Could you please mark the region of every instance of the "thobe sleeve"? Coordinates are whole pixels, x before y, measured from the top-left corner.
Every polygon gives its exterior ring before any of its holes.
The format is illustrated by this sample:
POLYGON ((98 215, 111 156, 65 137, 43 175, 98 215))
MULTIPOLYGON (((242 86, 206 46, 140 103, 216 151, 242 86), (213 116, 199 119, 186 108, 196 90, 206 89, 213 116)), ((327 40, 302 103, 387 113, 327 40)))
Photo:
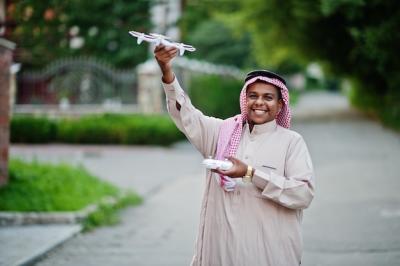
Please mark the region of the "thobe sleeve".
POLYGON ((163 83, 164 90, 166 95, 167 109, 172 119, 178 128, 199 151, 205 157, 214 156, 215 153, 219 130, 221 124, 223 120, 217 118, 206 116, 192 105, 190 99, 181 87, 176 77, 175 77, 173 82, 169 84, 163 83), (177 103, 179 104, 180 108, 178 109, 177 103))
POLYGON ((288 152, 286 158, 284 176, 279 175, 271 171, 262 171, 258 169, 255 170, 253 178, 253 183, 262 190, 261 192, 262 196, 288 208, 295 209, 303 209, 309 206, 314 196, 315 185, 313 168, 309 152, 305 143, 302 137, 298 136, 293 139, 289 145, 288 152))

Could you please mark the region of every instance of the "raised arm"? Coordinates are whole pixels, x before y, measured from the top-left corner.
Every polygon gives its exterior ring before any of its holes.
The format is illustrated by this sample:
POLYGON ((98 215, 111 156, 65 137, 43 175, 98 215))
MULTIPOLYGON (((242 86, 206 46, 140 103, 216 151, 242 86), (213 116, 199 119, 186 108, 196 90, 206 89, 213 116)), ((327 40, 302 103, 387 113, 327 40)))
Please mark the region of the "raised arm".
POLYGON ((214 156, 219 130, 222 120, 212 117, 205 116, 202 112, 196 109, 191 103, 190 99, 181 87, 172 70, 172 60, 177 55, 178 49, 171 47, 166 47, 161 45, 156 47, 154 51, 155 57, 161 69, 163 85, 166 96, 167 106, 169 114, 180 131, 182 131, 193 145, 200 151, 203 157, 214 156))
POLYGON ((156 60, 160 67, 162 74, 162 81, 167 84, 173 83, 175 76, 172 69, 172 61, 176 56, 178 52, 178 49, 173 47, 168 47, 161 45, 159 45, 155 48, 154 53, 156 60))

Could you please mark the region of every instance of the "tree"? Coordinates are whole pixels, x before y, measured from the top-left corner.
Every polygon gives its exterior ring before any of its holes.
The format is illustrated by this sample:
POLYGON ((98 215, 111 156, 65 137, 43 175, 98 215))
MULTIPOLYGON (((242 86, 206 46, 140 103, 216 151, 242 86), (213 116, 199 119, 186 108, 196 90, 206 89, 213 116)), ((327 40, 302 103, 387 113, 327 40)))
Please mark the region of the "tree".
POLYGON ((240 6, 230 17, 236 27, 251 31, 256 58, 260 64, 276 66, 288 59, 298 62, 319 61, 323 63, 326 71, 351 79, 353 86, 353 102, 358 106, 376 113, 389 124, 400 120, 400 62, 397 58, 398 49, 400 44, 400 2, 392 0, 385 1, 373 0, 369 1, 357 0, 306 0, 302 1, 292 0, 283 1, 273 0, 266 1, 260 0, 239 1, 235 0, 240 6))
POLYGON ((9 138, 10 126, 9 122, 10 110, 10 67, 12 63, 12 51, 14 48, 14 44, 2 38, 0 40, 0 187, 8 183, 8 170, 9 148, 9 138))
POLYGON ((72 0, 68 1, 58 0, 37 1, 33 0, 22 0, 14 3, 8 8, 9 16, 15 20, 17 25, 10 37, 18 46, 17 60, 23 63, 24 67, 31 68, 40 67, 57 58, 67 56, 93 56, 103 59, 117 67, 132 67, 142 62, 147 58, 148 50, 146 45, 137 46, 127 32, 133 29, 146 32, 150 27, 150 5, 151 1, 141 0, 136 1, 122 0, 111 1, 107 0, 72 0))
POLYGON ((194 45, 197 49, 195 53, 188 55, 190 57, 202 60, 206 60, 214 63, 234 65, 238 67, 254 67, 256 63, 251 53, 251 42, 250 37, 247 31, 236 31, 222 20, 225 20, 216 10, 222 11, 229 13, 236 9, 237 4, 233 1, 188 0, 184 2, 184 11, 179 23, 182 34, 183 41, 194 45))
POLYGON ((231 30, 222 23, 216 20, 206 20, 198 25, 190 34, 187 39, 189 43, 195 44, 197 51, 191 55, 194 58, 220 64, 234 65, 241 68, 256 65, 251 54, 251 44, 249 34, 243 34, 239 36, 235 36, 231 30))

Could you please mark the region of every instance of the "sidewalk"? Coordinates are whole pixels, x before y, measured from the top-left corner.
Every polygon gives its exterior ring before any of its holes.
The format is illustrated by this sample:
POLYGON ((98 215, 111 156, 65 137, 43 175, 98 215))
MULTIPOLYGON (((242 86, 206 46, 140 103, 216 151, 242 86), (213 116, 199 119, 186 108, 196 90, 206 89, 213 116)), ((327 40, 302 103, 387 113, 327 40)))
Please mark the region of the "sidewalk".
MULTIPOLYGON (((302 98, 294 111, 294 129, 302 134, 310 149, 317 176, 317 190, 315 199, 310 208, 305 211, 303 227, 305 248, 303 264, 307 266, 329 265, 397 265, 400 258, 400 238, 397 233, 400 227, 400 195, 397 190, 400 186, 398 157, 400 159, 400 137, 375 123, 361 118, 349 108, 344 98, 325 93, 316 93, 302 98)), ((37 154, 38 159, 54 161, 63 160, 75 163, 82 162, 89 170, 121 187, 134 187, 146 198, 144 204, 136 208, 128 208, 122 212, 122 224, 115 227, 103 227, 86 234, 80 234, 47 254, 37 265, 41 266, 82 265, 86 266, 119 265, 188 265, 192 254, 198 221, 204 171, 200 164, 202 157, 187 143, 181 143, 172 148, 135 147, 69 146, 62 145, 32 146, 15 145, 11 149, 11 154, 29 158, 37 154)), ((0 265, 19 265, 38 254, 37 249, 20 248, 25 239, 42 234, 28 229, 11 237, 12 231, 19 228, 1 228, 0 233, 0 258, 11 257, 16 259, 10 264, 0 261, 0 265), (6 245, 11 250, 16 251, 12 256, 2 248, 6 245), (7 238, 2 234, 2 230, 7 231, 7 238)), ((32 247, 40 247, 40 251, 50 250, 55 244, 35 242, 32 247)), ((54 231, 56 237, 61 233, 54 231)))
POLYGON ((61 244, 81 231, 81 225, 32 225, 30 226, 0 227, 0 265, 8 266, 19 265, 30 265, 47 252, 61 244))

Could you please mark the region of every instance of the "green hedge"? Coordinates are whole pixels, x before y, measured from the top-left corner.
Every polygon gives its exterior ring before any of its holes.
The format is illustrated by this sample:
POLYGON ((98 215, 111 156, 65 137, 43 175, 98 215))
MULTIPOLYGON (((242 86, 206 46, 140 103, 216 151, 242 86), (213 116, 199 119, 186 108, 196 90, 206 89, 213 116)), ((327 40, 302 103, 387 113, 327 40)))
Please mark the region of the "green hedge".
POLYGON ((169 145, 179 140, 184 139, 184 135, 178 130, 170 118, 166 115, 138 115, 104 114, 102 115, 91 115, 78 118, 51 119, 43 117, 21 116, 16 116, 12 118, 11 125, 11 142, 16 143, 45 143, 52 142, 71 143, 94 144, 132 144, 139 145, 143 144, 150 145, 169 145))
POLYGON ((11 142, 18 143, 22 142, 33 143, 43 143, 52 142, 56 140, 57 136, 57 122, 43 117, 14 116, 11 121, 11 142))
POLYGON ((128 115, 106 114, 99 116, 91 116, 83 117, 77 120, 71 119, 65 119, 59 122, 57 138, 59 142, 74 143, 84 143, 93 144, 97 143, 110 144, 114 143, 123 144, 143 144, 168 145, 179 140, 184 138, 168 116, 154 115, 128 115))
POLYGON ((193 104, 195 106, 205 114, 211 116, 222 118, 230 117, 240 113, 239 96, 243 85, 243 81, 230 78, 226 78, 215 75, 202 75, 200 76, 196 76, 192 78, 189 87, 190 89, 189 94, 193 104))

